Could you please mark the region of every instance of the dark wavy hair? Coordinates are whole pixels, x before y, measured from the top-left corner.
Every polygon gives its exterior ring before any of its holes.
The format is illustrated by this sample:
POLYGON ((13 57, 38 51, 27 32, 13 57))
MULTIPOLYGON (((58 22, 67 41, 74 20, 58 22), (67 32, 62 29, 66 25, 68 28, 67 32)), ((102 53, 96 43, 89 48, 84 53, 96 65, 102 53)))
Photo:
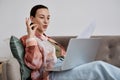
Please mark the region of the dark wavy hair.
POLYGON ((30 16, 36 17, 35 16, 35 15, 38 9, 42 9, 43 8, 48 9, 48 7, 44 5, 36 5, 34 6, 33 6, 30 12, 30 16))

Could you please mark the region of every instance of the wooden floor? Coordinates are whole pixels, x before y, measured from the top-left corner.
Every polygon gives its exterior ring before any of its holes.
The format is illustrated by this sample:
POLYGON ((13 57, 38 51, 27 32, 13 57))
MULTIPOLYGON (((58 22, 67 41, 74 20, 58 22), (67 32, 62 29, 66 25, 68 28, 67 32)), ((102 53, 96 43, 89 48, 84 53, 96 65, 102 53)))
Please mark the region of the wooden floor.
POLYGON ((2 64, 0 64, 0 80, 3 80, 1 78, 2 68, 2 64))
POLYGON ((0 64, 0 74, 2 71, 2 64, 0 64))

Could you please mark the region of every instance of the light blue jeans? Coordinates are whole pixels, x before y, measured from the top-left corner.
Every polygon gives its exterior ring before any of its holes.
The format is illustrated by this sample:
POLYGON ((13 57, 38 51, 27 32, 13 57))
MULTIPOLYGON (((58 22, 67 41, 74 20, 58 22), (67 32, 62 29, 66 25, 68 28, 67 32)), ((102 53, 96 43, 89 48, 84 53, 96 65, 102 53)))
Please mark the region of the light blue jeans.
POLYGON ((81 65, 75 68, 70 70, 62 71, 56 72, 58 71, 54 72, 56 71, 50 73, 50 80, 120 80, 120 68, 114 66, 108 63, 101 61, 95 61, 93 62, 81 65))

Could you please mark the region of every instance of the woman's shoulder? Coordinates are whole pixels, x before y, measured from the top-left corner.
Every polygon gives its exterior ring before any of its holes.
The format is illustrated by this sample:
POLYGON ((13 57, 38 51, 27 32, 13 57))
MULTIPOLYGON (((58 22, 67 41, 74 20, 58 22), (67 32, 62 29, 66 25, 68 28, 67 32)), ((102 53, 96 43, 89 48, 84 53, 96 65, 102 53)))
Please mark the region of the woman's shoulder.
POLYGON ((20 40, 26 40, 28 36, 26 35, 24 35, 20 37, 20 40))
POLYGON ((26 44, 26 40, 28 36, 26 35, 24 35, 20 37, 21 42, 24 44, 26 44))

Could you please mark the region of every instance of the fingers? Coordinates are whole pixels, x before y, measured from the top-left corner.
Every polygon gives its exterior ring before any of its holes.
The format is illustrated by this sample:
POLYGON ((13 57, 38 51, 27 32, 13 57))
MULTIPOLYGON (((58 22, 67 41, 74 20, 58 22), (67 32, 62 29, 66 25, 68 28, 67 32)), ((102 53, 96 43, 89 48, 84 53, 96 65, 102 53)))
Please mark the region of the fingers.
POLYGON ((30 18, 26 18, 26 24, 27 28, 35 31, 38 27, 38 25, 37 24, 33 24, 33 22, 31 25, 31 21, 30 18))
POLYGON ((37 24, 33 24, 32 26, 31 24, 32 30, 37 31, 35 30, 39 27, 38 26, 37 24))
POLYGON ((30 27, 31 20, 29 19, 31 18, 26 18, 26 26, 29 27, 30 27))

